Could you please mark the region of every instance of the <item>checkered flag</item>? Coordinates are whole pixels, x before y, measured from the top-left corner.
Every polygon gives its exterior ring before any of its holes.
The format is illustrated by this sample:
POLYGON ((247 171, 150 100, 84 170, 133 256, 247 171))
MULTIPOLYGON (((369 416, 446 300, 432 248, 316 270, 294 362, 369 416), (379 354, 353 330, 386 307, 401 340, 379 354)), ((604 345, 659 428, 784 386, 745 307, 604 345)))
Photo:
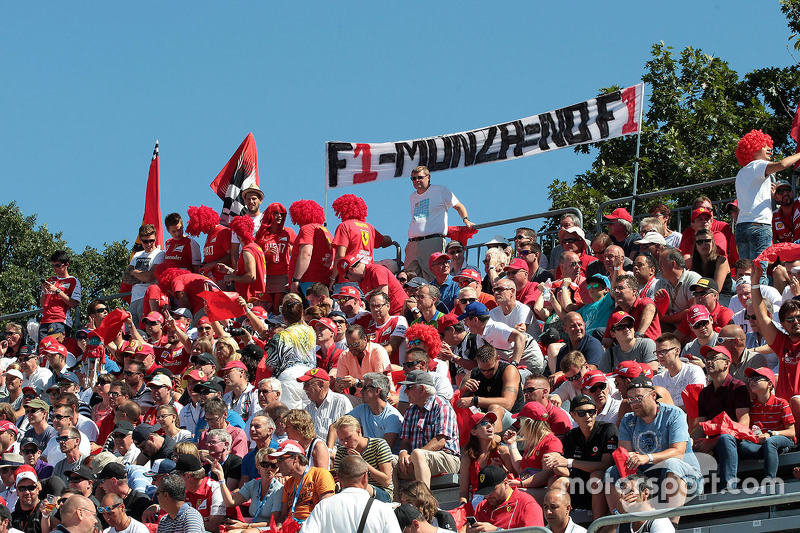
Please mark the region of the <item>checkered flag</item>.
POLYGON ((245 214, 245 207, 241 195, 241 191, 253 185, 258 186, 259 182, 257 166, 257 155, 256 144, 252 132, 248 134, 233 155, 210 185, 217 195, 223 202, 223 207, 220 218, 222 224, 227 226, 233 216, 245 214))

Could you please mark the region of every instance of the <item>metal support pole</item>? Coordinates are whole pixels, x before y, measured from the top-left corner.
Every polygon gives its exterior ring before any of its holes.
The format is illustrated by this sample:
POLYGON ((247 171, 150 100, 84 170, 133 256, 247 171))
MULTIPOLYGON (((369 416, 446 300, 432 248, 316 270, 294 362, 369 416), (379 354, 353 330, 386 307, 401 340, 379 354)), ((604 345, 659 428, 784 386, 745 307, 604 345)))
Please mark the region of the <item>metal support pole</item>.
MULTIPOLYGON (((635 163, 633 181, 633 189, 632 194, 633 198, 631 204, 631 216, 634 216, 638 184, 639 161, 640 151, 640 145, 642 129, 642 114, 644 105, 642 105, 638 119, 639 128, 638 129, 635 158, 635 163)), ((644 102, 644 96, 645 86, 643 83, 642 90, 642 102, 644 102)))

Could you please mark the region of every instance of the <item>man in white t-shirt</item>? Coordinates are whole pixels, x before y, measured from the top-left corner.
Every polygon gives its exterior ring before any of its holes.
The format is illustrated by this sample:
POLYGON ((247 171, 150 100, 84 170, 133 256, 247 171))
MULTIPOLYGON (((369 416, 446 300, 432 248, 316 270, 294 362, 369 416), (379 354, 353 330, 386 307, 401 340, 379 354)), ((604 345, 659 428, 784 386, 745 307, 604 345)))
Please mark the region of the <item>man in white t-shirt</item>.
POLYGON ((458 316, 458 320, 464 322, 470 332, 477 335, 477 344, 478 348, 485 344, 489 344, 499 351, 511 351, 507 360, 516 366, 520 363, 524 351, 526 338, 525 334, 503 323, 492 320, 485 305, 476 301, 467 305, 463 314, 458 316))
POLYGON ((680 358, 681 350, 681 343, 673 333, 663 333, 656 340, 656 356, 659 363, 664 369, 653 377, 653 385, 667 388, 676 406, 683 408, 684 402, 681 393, 688 385, 695 384, 705 385, 707 380, 704 371, 697 365, 683 363, 680 358))
POLYGON ((151 224, 144 224, 139 229, 139 237, 143 250, 134 254, 129 265, 123 274, 123 282, 132 284, 130 309, 134 324, 138 324, 141 319, 145 293, 148 287, 155 282, 154 270, 156 266, 164 261, 164 253, 156 244, 156 228, 151 224))
POLYGON ((428 265, 428 258, 435 252, 443 253, 445 248, 445 240, 448 229, 448 209, 454 208, 468 228, 473 228, 473 223, 469 220, 466 208, 447 187, 440 185, 430 185, 430 173, 426 166, 418 166, 411 172, 411 181, 416 191, 410 196, 411 220, 408 234, 409 240, 405 250, 406 262, 406 270, 414 271, 429 281, 435 279, 428 265))
POLYGON ((736 151, 736 157, 742 168, 737 174, 735 183, 739 212, 735 233, 739 256, 746 259, 754 259, 772 243, 771 181, 769 175, 787 169, 800 160, 800 153, 794 154, 777 162, 771 162, 773 151, 773 141, 770 136, 759 130, 752 130, 739 140, 736 151))
MULTIPOLYGON (((241 191, 241 198, 245 205, 246 213, 249 217, 253 219, 254 224, 253 235, 257 233, 261 225, 263 214, 260 210, 260 206, 264 199, 264 194, 255 183, 241 191)), ((231 264, 236 265, 239 257, 240 245, 239 239, 235 232, 231 232, 231 264)))

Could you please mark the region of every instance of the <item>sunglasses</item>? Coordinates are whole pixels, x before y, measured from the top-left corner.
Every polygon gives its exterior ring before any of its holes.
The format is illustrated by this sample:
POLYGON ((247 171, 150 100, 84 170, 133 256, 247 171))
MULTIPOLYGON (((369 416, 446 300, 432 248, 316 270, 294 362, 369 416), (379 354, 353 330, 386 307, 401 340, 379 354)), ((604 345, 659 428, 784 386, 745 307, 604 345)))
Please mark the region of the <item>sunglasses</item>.
POLYGON ((702 245, 711 243, 711 239, 696 239, 695 241, 697 245, 702 245))
POLYGON ((22 455, 32 455, 38 452, 40 450, 37 448, 27 448, 29 449, 25 449, 21 450, 22 455))
POLYGON ((106 307, 102 308, 96 308, 94 312, 95 313, 108 313, 108 308, 106 307))
MULTIPOLYGON (((103 507, 99 507, 97 508, 98 512, 103 513, 108 513, 112 511, 112 510, 121 506, 125 504, 122 503, 118 503, 110 506, 103 507)), ((70 481, 72 481, 72 478, 70 478, 70 481)))
POLYGON ((142 375, 144 373, 140 372, 135 372, 127 370, 122 373, 126 376, 142 375))
POLYGON ((140 239, 143 244, 148 244, 156 242, 156 239, 140 239))
POLYGON ((788 323, 794 323, 798 321, 800 321, 800 315, 792 315, 794 316, 789 316, 785 317, 784 321, 788 323))
POLYGON ((527 250, 522 250, 517 252, 518 256, 523 257, 525 257, 530 254, 534 252, 533 251, 527 250))
POLYGON ((597 415, 597 410, 595 409, 590 409, 586 410, 582 409, 577 409, 573 411, 578 417, 583 418, 589 416, 593 417, 597 415))
POLYGON ((565 377, 566 380, 570 382, 574 382, 582 378, 580 371, 574 375, 570 377, 565 377))
POLYGON ((627 324, 620 324, 612 327, 611 330, 614 331, 621 331, 629 329, 633 329, 634 325, 635 324, 629 323, 625 323, 627 324))
MULTIPOLYGON (((78 483, 82 481, 89 481, 84 478, 77 476, 70 476, 68 480, 70 484, 71 483, 78 483)), ((104 509, 103 508, 99 508, 100 512, 104 512, 100 509, 104 509)))
POLYGON ((276 462, 260 462, 259 464, 262 468, 266 468, 277 469, 278 467, 278 463, 276 462))
MULTIPOLYGON (((52 417, 54 421, 58 421, 71 418, 71 415, 62 415, 54 414, 52 417)), ((57 437, 56 441, 63 442, 58 439, 60 439, 65 438, 63 439, 67 439, 70 437, 57 437)))
POLYGON ((597 393, 599 391, 605 390, 607 387, 607 383, 598 383, 589 388, 589 391, 593 393, 597 393))
POLYGON ((410 177, 411 181, 423 180, 424 179, 428 176, 412 176, 410 177))
POLYGON ((532 394, 536 392, 538 390, 547 390, 546 388, 542 387, 526 387, 528 388, 523 388, 522 390, 524 394, 532 394))
POLYGON ((705 290, 707 291, 696 291, 692 293, 694 297, 699 298, 699 297, 703 297, 709 294, 709 291, 705 290))
POLYGON ((707 320, 703 320, 698 322, 691 326, 693 330, 694 329, 699 329, 708 326, 711 322, 707 320))
MULTIPOLYGON (((65 436, 60 436, 56 438, 56 441, 59 443, 63 443, 68 441, 69 440, 74 438, 75 437, 65 436)), ((67 418, 69 417, 65 417, 63 418, 67 418)))
POLYGON ((36 485, 28 485, 24 486, 17 486, 17 491, 20 492, 32 492, 37 490, 37 489, 36 485))
POLYGON ((419 361, 405 361, 402 366, 405 368, 411 368, 415 366, 421 362, 419 361))
POLYGON ((459 301, 462 304, 467 305, 476 301, 477 301, 477 298, 460 298, 459 301))
POLYGON ((580 240, 576 238, 566 238, 568 239, 563 239, 561 242, 565 244, 569 244, 578 242, 580 240))
POLYGON ((628 399, 629 404, 639 404, 643 402, 646 397, 647 396, 638 395, 636 396, 628 399))

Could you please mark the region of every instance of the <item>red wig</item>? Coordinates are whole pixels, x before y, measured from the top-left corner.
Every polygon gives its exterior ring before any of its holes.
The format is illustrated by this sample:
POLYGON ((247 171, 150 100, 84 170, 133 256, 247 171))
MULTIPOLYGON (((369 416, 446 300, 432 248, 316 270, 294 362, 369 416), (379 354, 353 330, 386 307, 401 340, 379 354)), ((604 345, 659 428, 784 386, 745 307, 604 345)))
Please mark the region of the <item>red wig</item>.
POLYGON ((441 339, 436 328, 426 324, 419 323, 411 326, 406 330, 405 337, 407 342, 419 339, 427 352, 429 359, 433 359, 437 357, 441 350, 441 339))
POLYGON ((254 241, 253 231, 254 229, 254 222, 252 218, 246 215, 241 216, 236 216, 232 218, 229 225, 230 229, 236 234, 241 244, 246 245, 254 241))
POLYGON ((300 200, 292 203, 289 209, 289 213, 292 221, 295 225, 302 226, 309 224, 322 224, 326 221, 323 209, 319 204, 312 200, 300 200))
POLYGON ((173 280, 179 276, 191 273, 190 271, 182 268, 175 267, 173 263, 168 261, 158 264, 154 270, 154 275, 159 285, 163 291, 169 291, 173 280))
POLYGON ((353 219, 361 221, 365 221, 367 216, 367 205, 363 199, 353 194, 345 194, 337 199, 332 203, 332 207, 336 216, 344 222, 345 221, 353 219))
POLYGON ((194 206, 188 207, 187 212, 190 220, 186 226, 187 233, 196 237, 203 233, 208 234, 219 224, 220 220, 219 214, 213 208, 203 205, 198 207, 194 206))
POLYGON ((765 146, 772 148, 774 144, 772 138, 761 130, 752 130, 741 138, 738 142, 736 150, 736 156, 740 166, 745 166, 754 160, 754 154, 765 146))

